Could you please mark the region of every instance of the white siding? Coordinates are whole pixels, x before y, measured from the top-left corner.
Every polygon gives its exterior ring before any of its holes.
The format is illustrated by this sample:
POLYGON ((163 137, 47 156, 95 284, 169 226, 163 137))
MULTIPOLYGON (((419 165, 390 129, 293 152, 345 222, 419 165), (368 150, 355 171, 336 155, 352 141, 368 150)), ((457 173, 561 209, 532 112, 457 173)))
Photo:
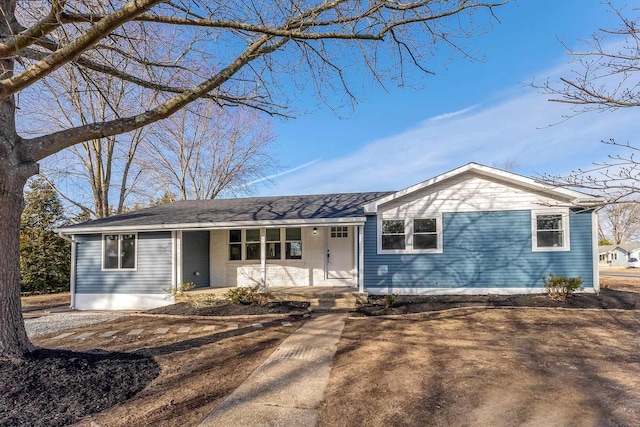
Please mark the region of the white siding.
MULTIPOLYGON (((302 227, 303 260, 267 260, 266 270, 267 286, 320 286, 343 285, 346 283, 335 279, 327 279, 325 274, 326 240, 325 228, 319 226, 318 233, 314 235, 312 227, 302 227)), ((211 286, 218 287, 253 286, 259 283, 261 278, 259 261, 228 261, 228 230, 211 230, 211 286)), ((353 227, 349 228, 353 233, 353 227)), ((354 277, 353 284, 356 283, 354 277)))
POLYGON ((456 212, 506 211, 538 209, 545 204, 555 205, 558 201, 539 194, 534 193, 529 189, 521 188, 511 184, 507 184, 472 173, 465 173, 390 202, 379 208, 378 214, 385 218, 399 218, 412 217, 417 218, 431 213, 456 212))

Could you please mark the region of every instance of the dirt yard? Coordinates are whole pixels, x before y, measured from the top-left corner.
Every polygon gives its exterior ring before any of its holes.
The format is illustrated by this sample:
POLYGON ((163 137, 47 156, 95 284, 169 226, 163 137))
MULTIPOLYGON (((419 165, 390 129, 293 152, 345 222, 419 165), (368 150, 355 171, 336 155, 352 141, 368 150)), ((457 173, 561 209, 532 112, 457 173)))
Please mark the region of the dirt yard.
MULTIPOLYGON (((605 290, 596 299, 594 295, 569 302, 575 309, 558 309, 538 297, 497 299, 479 302, 495 308, 472 307, 479 301, 434 301, 411 305, 411 311, 422 307, 425 313, 383 317, 352 318, 347 322, 334 362, 328 387, 319 414, 319 426, 539 426, 640 426, 640 312, 638 306, 639 278, 602 277, 605 290)), ((33 338, 36 345, 50 349, 36 356, 49 359, 16 369, 0 366, 0 426, 68 425, 76 421, 80 427, 134 426, 193 426, 241 384, 304 319, 291 317, 292 327, 270 317, 236 320, 132 316, 71 331, 96 333, 83 339, 54 339, 59 333, 33 338), (147 333, 128 336, 125 331, 143 327, 147 333), (120 331, 115 337, 105 338, 98 335, 115 329, 120 331), (158 328, 171 328, 167 334, 148 333, 158 328), (176 332, 179 327, 192 327, 188 334, 176 332), (203 326, 217 324, 215 331, 205 331, 203 326), (1 418, 11 412, 21 418, 1 418), (227 326, 237 323, 237 329, 227 326)), ((68 304, 68 295, 24 297, 25 311, 68 304)))
POLYGON ((404 316, 391 319, 372 318, 352 319, 347 322, 333 365, 329 384, 319 416, 321 426, 508 426, 519 425, 542 426, 628 426, 640 424, 640 311, 624 311, 533 309, 486 309, 462 308, 438 313, 404 316))
MULTIPOLYGON (((282 326, 282 319, 266 318, 254 318, 249 320, 211 321, 201 319, 129 316, 118 320, 81 328, 77 332, 96 332, 94 336, 79 340, 72 337, 61 339, 52 339, 60 333, 35 338, 34 343, 45 348, 71 350, 77 352, 93 352, 97 349, 104 351, 130 354, 152 358, 160 374, 133 398, 94 415, 83 417, 77 425, 91 427, 163 425, 161 426, 191 426, 196 424, 223 399, 234 390, 272 353, 282 340, 301 325, 302 321, 293 320, 293 326, 282 326), (123 331, 112 338, 102 338, 97 335, 114 330, 123 331), (148 332, 160 328, 170 327, 170 331, 162 336, 148 332), (144 328, 146 332, 139 335, 127 336, 126 332, 137 328, 144 328), (187 334, 177 332, 177 328, 190 326, 192 331, 187 334), (203 325, 217 325, 215 331, 203 331, 203 325), (228 324, 238 324, 238 329, 227 330, 228 324), (262 323, 263 328, 256 328, 253 323, 262 323)), ((70 410, 74 409, 73 402, 83 399, 85 389, 69 384, 67 388, 58 386, 58 406, 69 405, 70 410)), ((44 421, 39 425, 54 425, 54 414, 45 412, 30 413, 31 420, 44 421)), ((44 394, 33 390, 24 394, 35 399, 44 394)), ((108 375, 112 372, 111 367, 101 367, 108 375)), ((45 401, 37 407, 47 408, 45 401)), ((34 425, 31 421, 21 425, 34 425)))

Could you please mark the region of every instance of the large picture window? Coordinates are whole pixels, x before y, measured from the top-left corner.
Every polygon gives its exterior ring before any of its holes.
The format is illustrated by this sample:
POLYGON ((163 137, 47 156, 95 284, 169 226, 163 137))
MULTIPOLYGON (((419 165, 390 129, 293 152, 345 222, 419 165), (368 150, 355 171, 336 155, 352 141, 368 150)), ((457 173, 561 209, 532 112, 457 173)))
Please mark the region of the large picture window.
POLYGON ((534 251, 556 251, 569 250, 569 229, 568 212, 532 212, 532 239, 534 251))
POLYGON ((247 230, 235 229, 229 230, 229 261, 235 261, 248 260, 259 261, 261 258, 261 232, 264 232, 265 242, 265 258, 268 260, 279 260, 283 259, 292 260, 298 260, 302 259, 302 228, 267 228, 265 229, 245 229, 247 230))
POLYGON ((103 236, 103 269, 113 270, 128 269, 136 269, 136 234, 110 234, 103 236))

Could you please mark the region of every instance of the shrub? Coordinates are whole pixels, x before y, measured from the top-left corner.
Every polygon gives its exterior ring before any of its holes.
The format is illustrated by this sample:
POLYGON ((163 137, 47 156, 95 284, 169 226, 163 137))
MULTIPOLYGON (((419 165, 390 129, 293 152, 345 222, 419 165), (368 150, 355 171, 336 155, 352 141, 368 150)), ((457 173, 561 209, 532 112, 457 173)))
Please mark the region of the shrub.
POLYGON ((583 289, 582 284, 583 282, 581 277, 554 276, 553 274, 549 274, 549 278, 542 277, 545 289, 548 295, 552 300, 563 301, 574 292, 583 289))
POLYGON ((394 306, 397 301, 398 295, 394 293, 386 295, 385 295, 384 299, 385 303, 385 308, 389 308, 394 306))
POLYGON ((259 289, 259 285, 252 287, 241 287, 233 288, 228 291, 224 294, 224 297, 234 304, 249 304, 253 303, 255 299, 259 289))
POLYGON ((177 296, 175 295, 180 294, 186 292, 187 292, 195 288, 195 284, 192 282, 185 282, 187 283, 182 283, 178 285, 174 288, 164 288, 163 291, 170 295, 177 296))

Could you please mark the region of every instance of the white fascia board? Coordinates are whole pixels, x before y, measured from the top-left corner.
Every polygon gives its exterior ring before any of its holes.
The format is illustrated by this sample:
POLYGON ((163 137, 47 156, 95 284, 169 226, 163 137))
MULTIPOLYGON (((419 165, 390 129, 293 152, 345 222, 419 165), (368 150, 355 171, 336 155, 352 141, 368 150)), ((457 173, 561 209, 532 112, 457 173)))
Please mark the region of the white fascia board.
POLYGON ((190 230, 230 229, 235 228, 277 227, 286 226, 303 226, 307 227, 320 226, 352 226, 364 225, 366 221, 366 217, 351 217, 349 218, 319 219, 308 220, 304 219, 278 220, 246 221, 234 222, 181 223, 179 224, 167 224, 123 226, 81 227, 54 229, 55 232, 68 235, 87 234, 91 234, 111 232, 165 231, 190 230))
POLYGON ((407 195, 464 173, 472 171, 478 174, 528 188, 537 191, 545 193, 553 197, 564 199, 569 203, 574 204, 582 202, 592 205, 601 204, 605 199, 590 196, 580 192, 560 187, 550 186, 539 181, 533 179, 495 168, 482 165, 472 162, 460 167, 404 189, 372 202, 364 206, 365 214, 375 214, 379 206, 407 195))

